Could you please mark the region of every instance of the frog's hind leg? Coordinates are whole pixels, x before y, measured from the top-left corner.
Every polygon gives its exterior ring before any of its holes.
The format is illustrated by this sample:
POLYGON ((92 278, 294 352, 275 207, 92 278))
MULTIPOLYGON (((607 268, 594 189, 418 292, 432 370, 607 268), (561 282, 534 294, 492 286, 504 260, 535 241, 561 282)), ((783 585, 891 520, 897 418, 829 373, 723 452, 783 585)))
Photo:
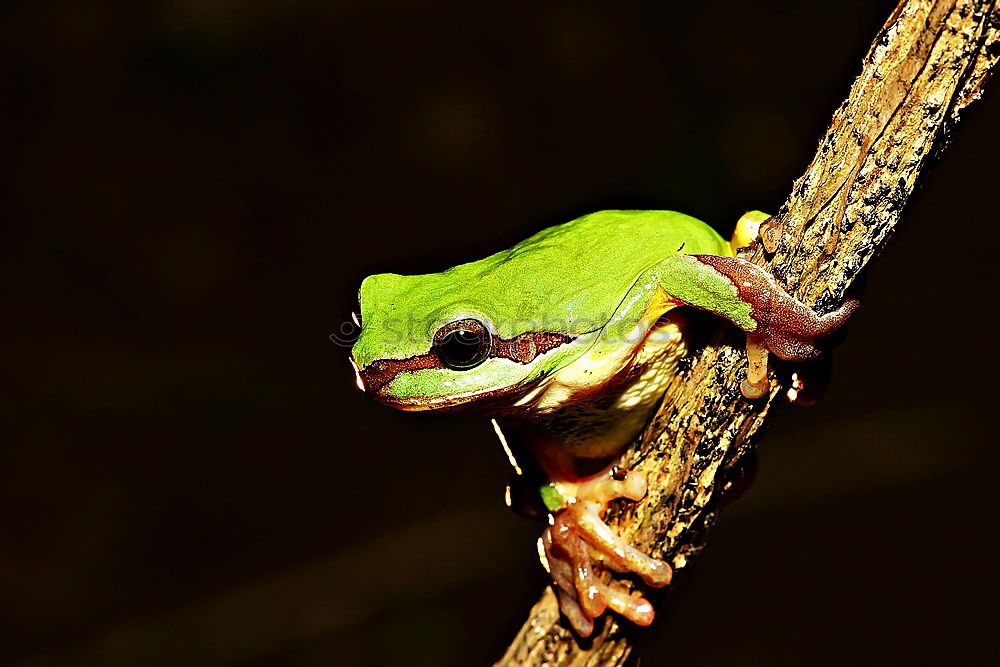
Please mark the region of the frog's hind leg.
POLYGON ((749 317, 752 321, 752 327, 741 327, 754 336, 764 345, 782 359, 801 362, 814 360, 819 357, 822 351, 816 344, 817 340, 833 334, 845 323, 858 307, 859 301, 855 298, 848 298, 837 310, 821 315, 790 294, 763 268, 740 258, 708 255, 692 255, 699 261, 726 278, 736 289, 739 299, 750 307, 749 317))
POLYGON ((747 398, 757 398, 767 392, 766 370, 768 350, 784 360, 803 362, 816 359, 821 353, 816 341, 835 332, 855 311, 859 302, 851 297, 834 312, 821 315, 787 292, 765 269, 739 257, 700 254, 694 255, 679 254, 668 257, 658 265, 656 277, 666 292, 677 301, 725 317, 748 334, 748 380, 741 385, 747 398))
POLYGON ((747 331, 748 377, 741 387, 745 396, 756 399, 769 389, 766 376, 768 350, 784 360, 800 362, 813 361, 823 353, 816 341, 833 333, 843 325, 858 307, 860 301, 850 297, 835 311, 821 315, 790 294, 763 268, 740 258, 705 255, 692 256, 728 280, 736 290, 739 300, 749 305, 749 316, 753 326, 742 326, 747 331))

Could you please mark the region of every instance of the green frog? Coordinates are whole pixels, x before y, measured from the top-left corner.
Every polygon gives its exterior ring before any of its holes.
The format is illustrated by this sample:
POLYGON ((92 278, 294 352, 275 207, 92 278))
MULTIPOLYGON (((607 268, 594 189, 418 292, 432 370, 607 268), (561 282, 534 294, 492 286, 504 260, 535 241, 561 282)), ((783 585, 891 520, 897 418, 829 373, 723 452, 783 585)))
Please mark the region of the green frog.
POLYGON ((641 591, 631 592, 604 576, 605 570, 634 573, 650 586, 662 587, 671 581, 671 566, 638 550, 614 533, 601 518, 606 504, 614 498, 642 499, 647 489, 643 476, 615 465, 621 452, 649 421, 690 345, 685 306, 715 314, 746 333, 747 369, 740 390, 749 401, 769 392, 768 354, 795 361, 813 360, 821 353, 815 341, 836 331, 850 316, 858 303, 853 300, 822 316, 786 292, 766 270, 737 256, 738 250, 755 242, 767 215, 755 210, 742 216, 731 241, 724 239, 707 224, 678 212, 613 210, 594 213, 542 231, 509 249, 438 273, 422 275, 377 274, 364 279, 360 290, 361 330, 351 352, 359 386, 377 400, 400 410, 471 410, 492 417, 499 433, 514 432, 546 476, 536 490, 548 513, 548 526, 539 542, 540 559, 552 577, 562 612, 580 636, 590 635, 596 618, 610 609, 643 626, 653 622, 654 609, 641 591))

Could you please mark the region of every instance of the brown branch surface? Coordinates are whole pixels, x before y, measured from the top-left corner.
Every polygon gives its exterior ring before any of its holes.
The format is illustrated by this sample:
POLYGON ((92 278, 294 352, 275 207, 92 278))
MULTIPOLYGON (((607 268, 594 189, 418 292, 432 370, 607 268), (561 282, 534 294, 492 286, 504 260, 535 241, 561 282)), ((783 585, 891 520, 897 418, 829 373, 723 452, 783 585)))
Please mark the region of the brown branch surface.
MULTIPOLYGON (((985 78, 1000 55, 1000 0, 902 0, 876 37, 845 102, 837 110, 807 171, 795 182, 769 238, 773 254, 758 246, 749 257, 772 271, 794 295, 823 312, 839 305, 850 285, 890 237, 928 159, 943 147, 962 110, 980 95, 985 78)), ((651 490, 644 502, 613 507, 609 523, 642 549, 670 560, 678 570, 700 549, 705 531, 712 523, 722 487, 753 446, 754 439, 783 388, 776 384, 769 396, 753 403, 743 399, 738 388, 745 361, 735 336, 720 334, 711 345, 692 357, 690 371, 675 379, 657 416, 626 455, 626 462, 645 473, 651 490)), ((611 616, 591 640, 581 644, 561 621, 554 594, 547 588, 498 665, 621 665, 631 656, 634 627, 611 616)))

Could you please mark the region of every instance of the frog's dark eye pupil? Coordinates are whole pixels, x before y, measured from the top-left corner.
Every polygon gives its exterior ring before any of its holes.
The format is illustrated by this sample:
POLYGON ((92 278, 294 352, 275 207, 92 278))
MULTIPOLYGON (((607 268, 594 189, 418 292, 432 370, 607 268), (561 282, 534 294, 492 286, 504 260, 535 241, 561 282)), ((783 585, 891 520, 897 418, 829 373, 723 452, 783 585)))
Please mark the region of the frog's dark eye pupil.
POLYGON ((457 365, 470 363, 475 360, 479 353, 482 341, 480 336, 473 332, 465 330, 458 330, 447 334, 438 346, 440 353, 448 360, 457 365))
POLYGON ((437 355, 447 367, 457 370, 465 370, 478 365, 488 356, 491 346, 491 335, 484 325, 476 320, 462 320, 442 327, 434 336, 434 348, 437 355))

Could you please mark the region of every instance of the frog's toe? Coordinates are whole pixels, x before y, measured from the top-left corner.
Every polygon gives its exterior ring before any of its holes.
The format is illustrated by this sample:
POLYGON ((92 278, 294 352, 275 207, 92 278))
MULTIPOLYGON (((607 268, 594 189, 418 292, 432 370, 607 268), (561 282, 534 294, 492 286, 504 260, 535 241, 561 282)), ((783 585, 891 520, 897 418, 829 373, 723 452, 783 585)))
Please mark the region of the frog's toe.
POLYGON ((628 593, 609 584, 606 592, 609 608, 627 618, 637 625, 646 626, 650 625, 654 619, 655 613, 651 603, 638 592, 628 593))
POLYGON ((672 570, 666 562, 646 555, 615 534, 599 515, 609 500, 623 496, 638 501, 645 493, 645 481, 643 476, 613 468, 607 473, 579 485, 573 502, 554 514, 540 542, 540 551, 543 562, 553 578, 562 610, 578 635, 587 636, 593 631, 593 620, 610 609, 641 625, 650 625, 654 615, 653 606, 640 593, 630 593, 614 583, 606 583, 605 570, 638 574, 648 586, 661 587, 671 582, 672 570))
POLYGON ((545 561, 554 581, 560 608, 575 631, 583 638, 592 634, 595 620, 610 608, 636 624, 644 626, 651 624, 655 614, 651 603, 638 592, 630 593, 615 583, 605 583, 602 577, 604 565, 610 565, 612 569, 619 569, 591 546, 564 522, 557 521, 545 534, 542 539, 545 561))
POLYGON ((586 556, 586 544, 565 525, 557 523, 545 531, 540 541, 540 552, 543 564, 549 572, 554 582, 560 608, 576 632, 582 637, 588 637, 593 629, 593 620, 603 612, 607 605, 601 590, 601 584, 594 573, 592 561, 586 556))
POLYGON ((584 540, 592 547, 599 560, 614 571, 636 573, 650 586, 659 587, 667 585, 671 581, 672 570, 666 562, 649 556, 638 550, 612 531, 599 515, 600 507, 595 503, 578 503, 564 511, 567 521, 571 522, 584 540))
POLYGON ((557 593, 560 609, 580 637, 589 637, 593 630, 594 625, 593 618, 584 614, 581 608, 577 603, 576 599, 562 589, 558 589, 557 593))
POLYGON ((741 392, 745 398, 753 400, 761 397, 768 393, 770 389, 770 382, 766 377, 754 383, 748 378, 744 378, 741 383, 741 392))

